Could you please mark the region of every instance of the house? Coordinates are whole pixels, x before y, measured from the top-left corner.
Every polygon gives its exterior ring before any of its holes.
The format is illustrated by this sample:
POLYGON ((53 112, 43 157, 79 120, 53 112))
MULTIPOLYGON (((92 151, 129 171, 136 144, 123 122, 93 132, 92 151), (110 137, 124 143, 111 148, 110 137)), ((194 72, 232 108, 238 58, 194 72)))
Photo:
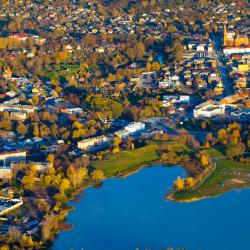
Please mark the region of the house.
POLYGON ((9 38, 15 39, 19 41, 20 42, 24 42, 30 37, 28 35, 21 33, 17 33, 19 34, 13 34, 9 35, 9 38))

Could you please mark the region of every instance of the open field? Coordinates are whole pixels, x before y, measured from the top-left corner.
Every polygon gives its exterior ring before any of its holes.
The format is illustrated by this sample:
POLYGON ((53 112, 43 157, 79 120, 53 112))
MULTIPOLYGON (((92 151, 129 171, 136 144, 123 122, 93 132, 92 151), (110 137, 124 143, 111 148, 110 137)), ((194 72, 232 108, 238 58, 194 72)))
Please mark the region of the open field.
POLYGON ((196 190, 186 191, 182 191, 176 192, 174 196, 176 200, 188 200, 190 199, 215 196, 230 190, 232 189, 250 187, 250 164, 246 164, 238 162, 233 161, 227 158, 216 149, 211 149, 207 150, 213 160, 216 164, 217 167, 214 173, 196 190))
POLYGON ((117 175, 121 173, 134 170, 138 167, 145 165, 147 165, 159 160, 159 157, 156 151, 160 145, 165 144, 169 145, 170 148, 174 150, 179 152, 183 152, 187 153, 190 150, 184 145, 182 145, 176 142, 163 141, 159 142, 154 141, 150 141, 149 144, 143 147, 132 150, 125 150, 111 156, 111 158, 106 160, 97 161, 93 161, 91 164, 94 168, 103 170, 106 176, 110 176, 117 175))
POLYGON ((97 169, 100 169, 104 171, 106 177, 107 176, 111 176, 116 175, 125 171, 133 170, 134 169, 142 165, 147 164, 148 164, 154 161, 159 160, 159 156, 157 155, 156 150, 159 146, 156 144, 151 144, 144 147, 135 149, 133 150, 125 150, 113 155, 112 155, 110 159, 98 161, 94 161, 91 165, 97 169))
POLYGON ((65 80, 66 77, 76 73, 80 70, 80 66, 76 64, 60 64, 60 69, 58 70, 56 65, 50 65, 50 69, 49 71, 44 69, 43 71, 43 75, 45 78, 58 80, 60 81, 65 80))

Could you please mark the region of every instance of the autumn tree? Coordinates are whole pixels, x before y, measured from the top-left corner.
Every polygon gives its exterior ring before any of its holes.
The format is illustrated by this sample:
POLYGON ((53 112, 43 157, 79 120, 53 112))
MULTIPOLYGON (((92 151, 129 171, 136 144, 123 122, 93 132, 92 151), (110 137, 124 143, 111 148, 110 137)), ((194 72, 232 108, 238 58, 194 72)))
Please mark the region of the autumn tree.
POLYGON ((20 122, 17 127, 17 130, 18 134, 24 135, 23 136, 27 134, 28 130, 26 126, 25 127, 24 123, 20 122))
POLYGON ((191 189, 194 185, 194 181, 193 177, 188 177, 185 181, 185 186, 187 189, 191 189))
POLYGON ((209 166, 209 155, 204 151, 203 150, 200 157, 200 161, 203 168, 204 166, 204 168, 208 166, 209 166))
POLYGON ((102 180, 104 178, 104 174, 102 170, 95 170, 91 173, 91 177, 96 180, 102 180))
POLYGON ((217 137, 218 140, 221 144, 226 145, 228 141, 228 138, 226 130, 222 129, 221 128, 218 132, 217 137))
POLYGON ((185 185, 185 183, 183 179, 182 179, 179 175, 177 179, 174 184, 174 185, 177 190, 181 190, 184 189, 185 185))

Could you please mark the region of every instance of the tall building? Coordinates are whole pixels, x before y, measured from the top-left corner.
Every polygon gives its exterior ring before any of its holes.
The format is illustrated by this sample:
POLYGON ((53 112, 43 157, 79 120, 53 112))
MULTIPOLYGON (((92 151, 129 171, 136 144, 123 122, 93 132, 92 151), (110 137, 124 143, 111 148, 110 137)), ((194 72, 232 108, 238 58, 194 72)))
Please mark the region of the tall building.
POLYGON ((225 47, 230 46, 234 46, 234 42, 235 32, 228 32, 226 26, 224 26, 224 45, 225 47))

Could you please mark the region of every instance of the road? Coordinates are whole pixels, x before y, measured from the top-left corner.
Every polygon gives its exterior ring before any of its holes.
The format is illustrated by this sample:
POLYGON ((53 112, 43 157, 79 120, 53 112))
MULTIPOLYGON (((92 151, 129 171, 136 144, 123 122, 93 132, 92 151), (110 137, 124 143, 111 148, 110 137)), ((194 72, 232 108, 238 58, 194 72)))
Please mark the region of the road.
POLYGON ((225 62, 222 53, 222 48, 221 44, 222 44, 220 36, 216 35, 212 35, 211 37, 213 41, 215 54, 215 57, 218 63, 218 66, 222 82, 223 86, 224 86, 223 97, 225 97, 233 94, 233 84, 231 80, 229 79, 228 74, 227 67, 225 64, 225 62))

